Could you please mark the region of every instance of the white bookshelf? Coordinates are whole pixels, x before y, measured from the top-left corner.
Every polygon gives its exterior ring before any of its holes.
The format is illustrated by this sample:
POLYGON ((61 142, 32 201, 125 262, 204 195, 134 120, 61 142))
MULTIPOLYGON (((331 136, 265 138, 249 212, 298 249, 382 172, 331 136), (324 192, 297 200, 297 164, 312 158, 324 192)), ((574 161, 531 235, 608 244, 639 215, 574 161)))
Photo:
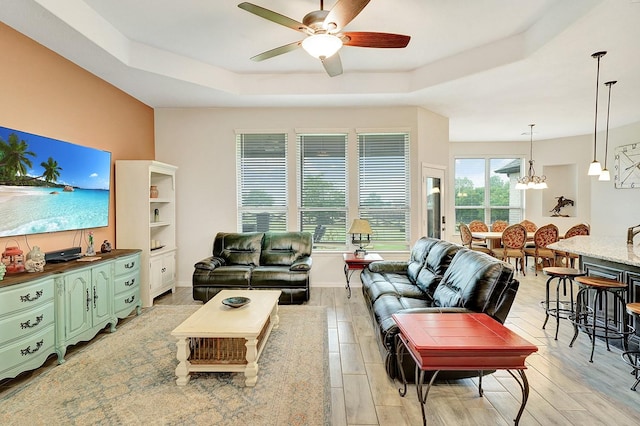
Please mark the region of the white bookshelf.
POLYGON ((116 165, 115 185, 116 189, 116 248, 135 248, 142 249, 140 277, 141 298, 144 307, 151 306, 155 297, 169 290, 175 292, 176 272, 176 234, 175 207, 176 173, 177 167, 156 161, 144 160, 117 160, 116 165), (158 198, 150 198, 150 188, 153 184, 158 187, 158 198), (154 213, 158 210, 158 219, 154 213))

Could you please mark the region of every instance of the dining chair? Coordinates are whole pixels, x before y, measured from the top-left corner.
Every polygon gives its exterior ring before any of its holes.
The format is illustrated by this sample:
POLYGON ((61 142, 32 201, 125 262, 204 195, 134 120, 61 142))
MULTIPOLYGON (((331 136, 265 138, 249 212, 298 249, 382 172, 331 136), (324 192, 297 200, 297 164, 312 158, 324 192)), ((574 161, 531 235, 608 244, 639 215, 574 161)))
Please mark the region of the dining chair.
POLYGON ((535 233, 538 228, 536 224, 531 221, 525 219, 520 222, 520 223, 523 227, 524 226, 527 232, 535 233))
POLYGON ((516 259, 516 272, 518 267, 518 261, 520 264, 520 269, 523 275, 526 275, 524 266, 525 262, 524 261, 525 257, 524 248, 527 238, 527 230, 520 224, 514 224, 505 229, 502 234, 502 247, 493 249, 494 256, 504 261, 509 262, 511 258, 516 259))
POLYGON ((501 232, 505 230, 509 225, 507 221, 501 220, 495 220, 491 226, 491 231, 494 232, 501 232))
POLYGON ((556 255, 554 250, 546 247, 548 245, 558 241, 559 233, 557 226, 553 224, 548 224, 538 228, 535 232, 533 241, 534 243, 534 247, 524 247, 525 257, 525 267, 527 263, 528 257, 534 257, 534 269, 536 277, 537 275, 538 258, 542 260, 542 266, 544 266, 544 261, 549 260, 549 266, 555 266, 555 259, 556 255))
POLYGON ((472 234, 470 229, 465 223, 460 223, 459 228, 462 244, 463 246, 475 251, 478 251, 494 256, 492 250, 486 247, 472 245, 472 241, 473 243, 472 234))
MULTIPOLYGON (((471 232, 488 232, 489 230, 488 226, 483 222, 479 220, 472 220, 468 226, 471 232)), ((477 245, 487 247, 486 239, 474 238, 471 240, 477 245)))
MULTIPOLYGON (((565 234, 563 239, 565 239, 580 235, 590 235, 590 225, 583 223, 572 226, 565 234)), ((556 263, 561 258, 563 258, 568 268, 569 267, 574 267, 575 261, 579 256, 579 255, 572 253, 561 251, 556 251, 556 263)))

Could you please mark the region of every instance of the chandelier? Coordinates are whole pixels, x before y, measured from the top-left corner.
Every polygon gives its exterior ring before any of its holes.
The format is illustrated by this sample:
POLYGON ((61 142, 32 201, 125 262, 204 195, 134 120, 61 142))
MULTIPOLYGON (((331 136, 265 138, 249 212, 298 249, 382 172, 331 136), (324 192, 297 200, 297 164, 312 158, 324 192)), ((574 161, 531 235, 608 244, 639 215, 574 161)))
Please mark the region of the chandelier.
POLYGON ((528 174, 518 179, 515 189, 544 189, 548 188, 546 181, 546 176, 537 176, 535 173, 533 155, 532 156, 533 148, 533 127, 536 124, 530 124, 530 156, 528 174))

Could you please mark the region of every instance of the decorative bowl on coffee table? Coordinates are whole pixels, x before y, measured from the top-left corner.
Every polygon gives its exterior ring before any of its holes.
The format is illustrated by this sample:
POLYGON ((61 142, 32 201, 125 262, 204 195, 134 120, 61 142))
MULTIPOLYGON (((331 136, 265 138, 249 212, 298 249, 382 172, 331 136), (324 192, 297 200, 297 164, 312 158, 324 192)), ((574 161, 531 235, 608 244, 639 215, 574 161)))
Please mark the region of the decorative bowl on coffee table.
POLYGON ((246 304, 250 303, 250 299, 246 297, 230 297, 222 300, 222 304, 234 308, 238 308, 246 305, 246 304))

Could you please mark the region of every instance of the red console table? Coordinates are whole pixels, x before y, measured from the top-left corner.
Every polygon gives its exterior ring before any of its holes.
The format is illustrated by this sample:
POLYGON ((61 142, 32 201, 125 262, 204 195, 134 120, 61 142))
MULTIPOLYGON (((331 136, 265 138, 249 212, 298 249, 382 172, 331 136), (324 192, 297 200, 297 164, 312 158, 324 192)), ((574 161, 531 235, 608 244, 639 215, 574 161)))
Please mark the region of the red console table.
MULTIPOLYGON (((518 424, 528 399, 529 387, 525 372, 525 358, 539 349, 484 313, 400 313, 392 315, 400 330, 396 344, 399 367, 401 366, 404 350, 408 351, 416 363, 416 382, 418 397, 422 409, 423 424, 426 425, 425 405, 429 391, 440 370, 479 370, 479 392, 482 397, 482 370, 507 370, 520 386, 522 393, 522 402, 514 423, 518 424), (427 386, 423 389, 426 370, 434 372, 427 386), (519 377, 512 370, 518 371, 519 377)), ((405 396, 407 387, 403 369, 400 367, 404 388, 399 390, 401 396, 405 396)))
POLYGON ((365 268, 371 263, 375 261, 380 261, 384 259, 379 254, 373 253, 368 253, 363 257, 358 257, 351 253, 343 253, 344 263, 344 270, 346 282, 347 297, 350 298, 351 296, 350 279, 353 272, 357 271, 361 271, 365 268))

